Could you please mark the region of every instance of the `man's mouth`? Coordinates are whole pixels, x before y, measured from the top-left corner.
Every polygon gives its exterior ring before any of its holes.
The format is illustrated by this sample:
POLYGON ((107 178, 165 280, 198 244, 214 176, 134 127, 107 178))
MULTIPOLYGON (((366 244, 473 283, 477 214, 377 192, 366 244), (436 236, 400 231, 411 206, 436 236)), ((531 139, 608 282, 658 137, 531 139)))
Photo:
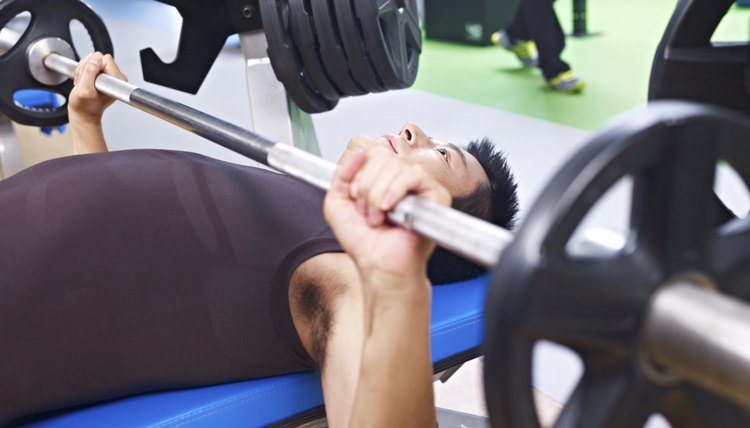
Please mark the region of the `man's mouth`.
POLYGON ((388 144, 395 154, 398 154, 398 151, 396 149, 395 144, 393 140, 393 137, 389 135, 383 135, 382 137, 386 140, 388 144))

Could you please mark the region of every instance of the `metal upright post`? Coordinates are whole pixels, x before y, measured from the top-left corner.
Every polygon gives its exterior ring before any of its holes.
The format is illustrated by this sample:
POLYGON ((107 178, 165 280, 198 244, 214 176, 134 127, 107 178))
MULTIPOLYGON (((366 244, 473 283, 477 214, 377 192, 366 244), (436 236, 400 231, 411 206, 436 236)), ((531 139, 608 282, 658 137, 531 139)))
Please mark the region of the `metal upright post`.
POLYGON ((4 179, 22 170, 23 168, 23 162, 21 153, 20 144, 17 138, 11 123, 8 118, 0 113, 0 179, 4 179))
POLYGON ((577 37, 584 37, 594 35, 588 32, 587 27, 587 15, 586 0, 573 0, 572 17, 573 15, 573 30, 570 36, 577 37))
POLYGON ((250 102, 253 130, 281 143, 288 144, 319 156, 320 151, 313 123, 310 115, 301 110, 289 98, 283 86, 276 78, 266 51, 268 46, 264 32, 259 30, 240 33, 241 48, 246 61, 248 89, 250 102))

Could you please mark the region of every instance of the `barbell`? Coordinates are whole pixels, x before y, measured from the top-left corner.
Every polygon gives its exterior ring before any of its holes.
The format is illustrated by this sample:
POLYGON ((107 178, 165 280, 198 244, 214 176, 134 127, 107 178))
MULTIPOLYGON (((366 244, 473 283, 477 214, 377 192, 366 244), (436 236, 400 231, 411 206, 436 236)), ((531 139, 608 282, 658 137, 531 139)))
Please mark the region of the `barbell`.
MULTIPOLYGON (((746 426, 750 420, 746 407, 750 407, 750 307, 744 302, 750 298, 750 258, 750 219, 738 219, 714 228, 715 207, 711 202, 714 169, 719 160, 728 162, 750 185, 750 126, 742 116, 724 110, 685 103, 659 103, 621 119, 591 141, 564 166, 541 195, 515 238, 506 230, 460 212, 409 195, 388 216, 390 221, 431 239, 443 247, 488 268, 494 267, 487 305, 485 380, 488 408, 494 426, 538 426, 531 395, 531 364, 533 344, 544 339, 567 345, 582 357, 586 371, 557 425, 562 426, 636 426, 653 412, 661 413, 678 426, 694 426, 697 419, 685 418, 686 413, 719 418, 728 426, 746 426), (583 217, 613 184, 627 175, 634 179, 631 236, 622 252, 606 257, 581 257, 570 254, 566 246, 583 217)), ((278 144, 265 137, 107 75, 97 76, 97 90, 243 155, 322 189, 328 189, 335 165, 294 147, 278 144)), ((69 83, 78 65, 67 25, 42 26, 39 21, 22 35, 11 34, 12 43, 0 40, 0 75, 20 75, 42 90, 69 83)), ((19 12, 11 7, 29 0, 6 0, 0 4, 0 29, 19 12)), ((1 103, 0 112, 23 114, 1 103)))

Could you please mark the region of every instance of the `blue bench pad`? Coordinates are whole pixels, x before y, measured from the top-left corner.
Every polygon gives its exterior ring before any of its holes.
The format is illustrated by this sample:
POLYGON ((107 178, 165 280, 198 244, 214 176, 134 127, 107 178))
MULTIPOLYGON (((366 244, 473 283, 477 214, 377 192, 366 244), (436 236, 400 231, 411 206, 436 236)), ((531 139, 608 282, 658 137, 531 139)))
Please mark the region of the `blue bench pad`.
MULTIPOLYGON (((319 376, 312 372, 308 372, 200 388, 145 394, 75 410, 29 424, 30 427, 41 428, 74 427, 78 428, 107 426, 111 428, 126 427, 237 427, 262 426, 273 424, 320 407, 324 403, 319 376)), ((486 276, 470 281, 434 287, 431 330, 433 362, 437 362, 479 347, 482 341, 484 304, 489 280, 486 276)))

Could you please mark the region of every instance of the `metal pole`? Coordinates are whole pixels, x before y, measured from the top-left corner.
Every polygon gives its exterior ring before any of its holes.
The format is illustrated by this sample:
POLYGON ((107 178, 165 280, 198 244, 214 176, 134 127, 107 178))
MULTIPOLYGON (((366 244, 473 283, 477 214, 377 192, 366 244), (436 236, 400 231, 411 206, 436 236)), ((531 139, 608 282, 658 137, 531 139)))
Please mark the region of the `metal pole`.
POLYGON ((750 305, 690 283, 678 283, 666 286, 655 294, 643 327, 642 345, 647 358, 668 371, 733 401, 750 408, 750 305))
POLYGON ((588 35, 587 30, 586 0, 573 0, 573 36, 584 36, 588 35))
MULTIPOLYGON (((328 188, 335 169, 335 165, 309 153, 287 145, 279 144, 265 137, 179 103, 167 99, 102 73, 96 78, 95 87, 101 92, 160 118, 236 152, 323 189, 328 188)), ((437 244, 487 268, 494 266, 506 245, 512 241, 512 234, 506 230, 456 210, 410 196, 401 201, 388 215, 391 222, 434 240, 437 244)), ((54 52, 41 52, 38 56, 44 67, 70 78, 74 77, 78 62, 54 52)), ((34 43, 40 46, 54 46, 43 39, 34 43)), ((40 51, 32 46, 29 50, 40 51)), ((32 63, 36 58, 29 58, 32 63)))

